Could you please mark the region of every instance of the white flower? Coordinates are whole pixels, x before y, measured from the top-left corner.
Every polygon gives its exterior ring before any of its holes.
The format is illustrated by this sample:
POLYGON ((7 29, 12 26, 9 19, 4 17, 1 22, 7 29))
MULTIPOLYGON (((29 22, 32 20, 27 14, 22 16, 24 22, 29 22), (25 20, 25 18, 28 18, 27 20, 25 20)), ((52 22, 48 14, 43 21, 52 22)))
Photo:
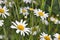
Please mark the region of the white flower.
POLYGON ((54 40, 60 40, 60 34, 57 33, 53 35, 55 37, 54 40))
POLYGON ((7 18, 6 15, 9 16, 10 16, 8 12, 9 11, 6 7, 5 5, 3 8, 0 6, 0 17, 1 15, 3 19, 4 17, 7 18))
POLYGON ((3 39, 5 37, 2 35, 0 35, 0 39, 3 39))
POLYGON ((31 27, 31 34, 34 35, 35 35, 40 31, 39 26, 34 26, 36 27, 31 27))
POLYGON ((9 2, 9 7, 12 7, 12 2, 9 2))
POLYGON ((0 4, 4 3, 2 2, 4 1, 0 0, 0 4))
POLYGON ((4 20, 0 20, 0 26, 3 26, 4 22, 3 24, 4 20))
POLYGON ((7 0, 0 0, 0 4, 3 4, 1 3, 6 4, 7 2, 7 0))
POLYGON ((48 25, 49 24, 47 20, 42 20, 42 22, 43 24, 48 25))
POLYGON ((52 40, 51 35, 46 34, 43 32, 42 34, 41 32, 40 39, 41 40, 52 40))
POLYGON ((48 13, 46 13, 39 9, 35 9, 34 11, 34 15, 39 16, 40 16, 42 20, 46 19, 48 17, 48 13))
POLYGON ((7 2, 10 4, 7 6, 11 7, 14 6, 12 5, 16 3, 12 0, 10 1, 12 2, 7 2))
POLYGON ((56 24, 60 23, 58 22, 60 21, 56 18, 52 17, 50 17, 50 20, 56 24))
POLYGON ((13 28, 17 29, 16 32, 17 33, 19 33, 20 31, 21 35, 25 36, 25 32, 28 36, 30 32, 30 28, 26 28, 27 24, 26 25, 26 21, 21 20, 19 23, 18 21, 12 22, 14 24, 10 27, 13 28))
POLYGON ((24 14, 22 15, 27 16, 29 14, 27 8, 28 7, 23 7, 25 8, 20 8, 20 14, 24 14))
POLYGON ((56 19, 54 17, 50 17, 50 20, 53 21, 56 19))
POLYGON ((31 3, 32 0, 23 0, 23 2, 27 3, 31 3))

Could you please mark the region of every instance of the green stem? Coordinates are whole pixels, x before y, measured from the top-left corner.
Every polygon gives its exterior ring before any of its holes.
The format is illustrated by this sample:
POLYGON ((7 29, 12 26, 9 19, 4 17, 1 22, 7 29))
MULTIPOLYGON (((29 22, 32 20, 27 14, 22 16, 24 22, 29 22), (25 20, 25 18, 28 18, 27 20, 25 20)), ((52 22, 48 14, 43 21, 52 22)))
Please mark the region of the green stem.
POLYGON ((50 5, 49 12, 51 16, 53 4, 54 0, 51 1, 51 7, 50 5))
POLYGON ((60 0, 58 0, 59 6, 60 9, 60 0))
POLYGON ((20 20, 19 17, 19 13, 17 7, 17 6, 18 5, 14 4, 16 9, 16 13, 18 20, 20 20))
POLYGON ((41 9, 44 10, 46 0, 42 0, 41 9))
POLYGON ((4 39, 7 40, 8 40, 6 31, 4 27, 3 26, 4 36, 5 34, 4 39))
MULTIPOLYGON (((49 9, 50 16, 51 16, 53 4, 54 0, 52 0, 51 3, 51 5, 49 9)), ((49 34, 51 29, 52 28, 50 24, 51 24, 49 20, 49 34)))

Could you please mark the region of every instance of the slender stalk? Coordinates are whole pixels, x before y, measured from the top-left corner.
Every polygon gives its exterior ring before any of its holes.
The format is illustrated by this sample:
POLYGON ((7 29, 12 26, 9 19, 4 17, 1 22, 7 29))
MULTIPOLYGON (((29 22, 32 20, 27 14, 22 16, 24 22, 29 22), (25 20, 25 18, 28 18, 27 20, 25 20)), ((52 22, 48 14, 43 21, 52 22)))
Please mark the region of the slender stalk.
POLYGON ((3 26, 4 37, 5 40, 8 40, 6 30, 3 26))
MULTIPOLYGON (((50 5, 49 10, 50 16, 51 16, 53 4, 54 2, 54 0, 51 1, 51 7, 50 5)), ((51 28, 52 28, 50 24, 51 24, 49 20, 49 32, 47 33, 50 33, 51 28)))
POLYGON ((60 10, 60 0, 58 0, 59 8, 60 10))
POLYGON ((51 7, 50 5, 49 12, 51 16, 53 6, 54 0, 51 1, 51 7))
POLYGON ((42 0, 41 9, 44 10, 45 8, 44 9, 45 5, 46 0, 42 0))
POLYGON ((16 13, 18 20, 20 20, 19 17, 18 8, 17 10, 17 6, 18 5, 14 4, 16 9, 16 13))

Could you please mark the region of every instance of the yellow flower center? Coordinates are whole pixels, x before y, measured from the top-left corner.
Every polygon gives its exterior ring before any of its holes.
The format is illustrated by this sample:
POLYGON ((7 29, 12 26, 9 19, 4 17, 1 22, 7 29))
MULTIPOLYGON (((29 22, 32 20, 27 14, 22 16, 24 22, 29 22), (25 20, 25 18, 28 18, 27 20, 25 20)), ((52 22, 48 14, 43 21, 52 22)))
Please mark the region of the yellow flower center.
POLYGON ((38 12, 39 16, 44 16, 44 13, 42 12, 38 12))
POLYGON ((22 9, 22 12, 25 13, 27 11, 24 9, 22 9))
POLYGON ((34 9, 33 8, 29 8, 29 10, 33 11, 34 9))
POLYGON ((58 40, 60 40, 60 34, 58 37, 58 40))
POLYGON ((4 9, 2 8, 0 8, 0 13, 4 13, 4 9))
POLYGON ((24 30, 24 26, 22 25, 17 25, 17 28, 20 30, 24 30))
POLYGON ((48 36, 43 37, 46 39, 44 40, 50 40, 50 37, 48 36))

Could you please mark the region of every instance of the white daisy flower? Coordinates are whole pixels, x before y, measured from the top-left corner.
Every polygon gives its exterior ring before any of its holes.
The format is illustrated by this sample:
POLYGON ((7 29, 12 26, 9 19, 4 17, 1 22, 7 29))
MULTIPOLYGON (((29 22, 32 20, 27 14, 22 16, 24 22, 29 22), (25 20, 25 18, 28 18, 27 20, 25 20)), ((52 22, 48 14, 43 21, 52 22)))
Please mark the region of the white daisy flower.
POLYGON ((9 2, 9 7, 12 7, 12 2, 9 2))
POLYGON ((0 4, 4 3, 2 2, 4 1, 0 0, 0 4))
POLYGON ((54 17, 50 17, 50 20, 53 21, 56 19, 54 17))
POLYGON ((56 18, 52 17, 50 17, 50 20, 56 24, 60 23, 58 22, 60 21, 56 18))
POLYGON ((31 0, 23 0, 23 2, 27 3, 31 3, 33 1, 31 0))
POLYGON ((34 15, 39 16, 40 16, 42 20, 46 19, 48 17, 48 13, 46 13, 39 9, 35 9, 34 11, 34 15))
POLYGON ((48 25, 49 24, 47 20, 42 20, 42 22, 43 24, 48 25))
POLYGON ((27 8, 28 7, 23 7, 25 8, 20 8, 20 14, 24 14, 22 15, 27 16, 29 14, 27 8))
POLYGON ((7 2, 7 0, 0 0, 0 4, 3 4, 1 3, 6 4, 7 2))
POLYGON ((16 3, 12 0, 10 1, 12 2, 8 2, 9 5, 8 6, 10 7, 14 6, 12 5, 16 3))
POLYGON ((25 36, 25 32, 28 36, 30 32, 30 28, 26 28, 27 24, 26 25, 26 21, 21 20, 19 23, 18 21, 12 22, 14 24, 10 27, 13 28, 17 29, 16 32, 17 33, 19 33, 20 31, 21 35, 25 36))
POLYGON ((35 35, 40 31, 39 26, 35 26, 37 27, 31 27, 31 34, 34 35, 35 35))
POLYGON ((60 34, 57 33, 53 35, 55 37, 54 40, 60 40, 60 34))
POLYGON ((42 34, 41 32, 40 39, 41 40, 52 40, 51 35, 46 34, 43 32, 42 34))
POLYGON ((0 20, 0 26, 3 26, 4 22, 3 24, 4 20, 0 20))
POLYGON ((9 11, 6 7, 5 5, 3 8, 0 6, 0 16, 2 16, 2 18, 7 18, 6 15, 9 16, 10 16, 8 12, 9 11))
POLYGON ((6 7, 5 5, 3 8, 0 6, 0 17, 2 14, 2 18, 7 18, 6 15, 9 16, 10 16, 8 12, 9 11, 6 7))

